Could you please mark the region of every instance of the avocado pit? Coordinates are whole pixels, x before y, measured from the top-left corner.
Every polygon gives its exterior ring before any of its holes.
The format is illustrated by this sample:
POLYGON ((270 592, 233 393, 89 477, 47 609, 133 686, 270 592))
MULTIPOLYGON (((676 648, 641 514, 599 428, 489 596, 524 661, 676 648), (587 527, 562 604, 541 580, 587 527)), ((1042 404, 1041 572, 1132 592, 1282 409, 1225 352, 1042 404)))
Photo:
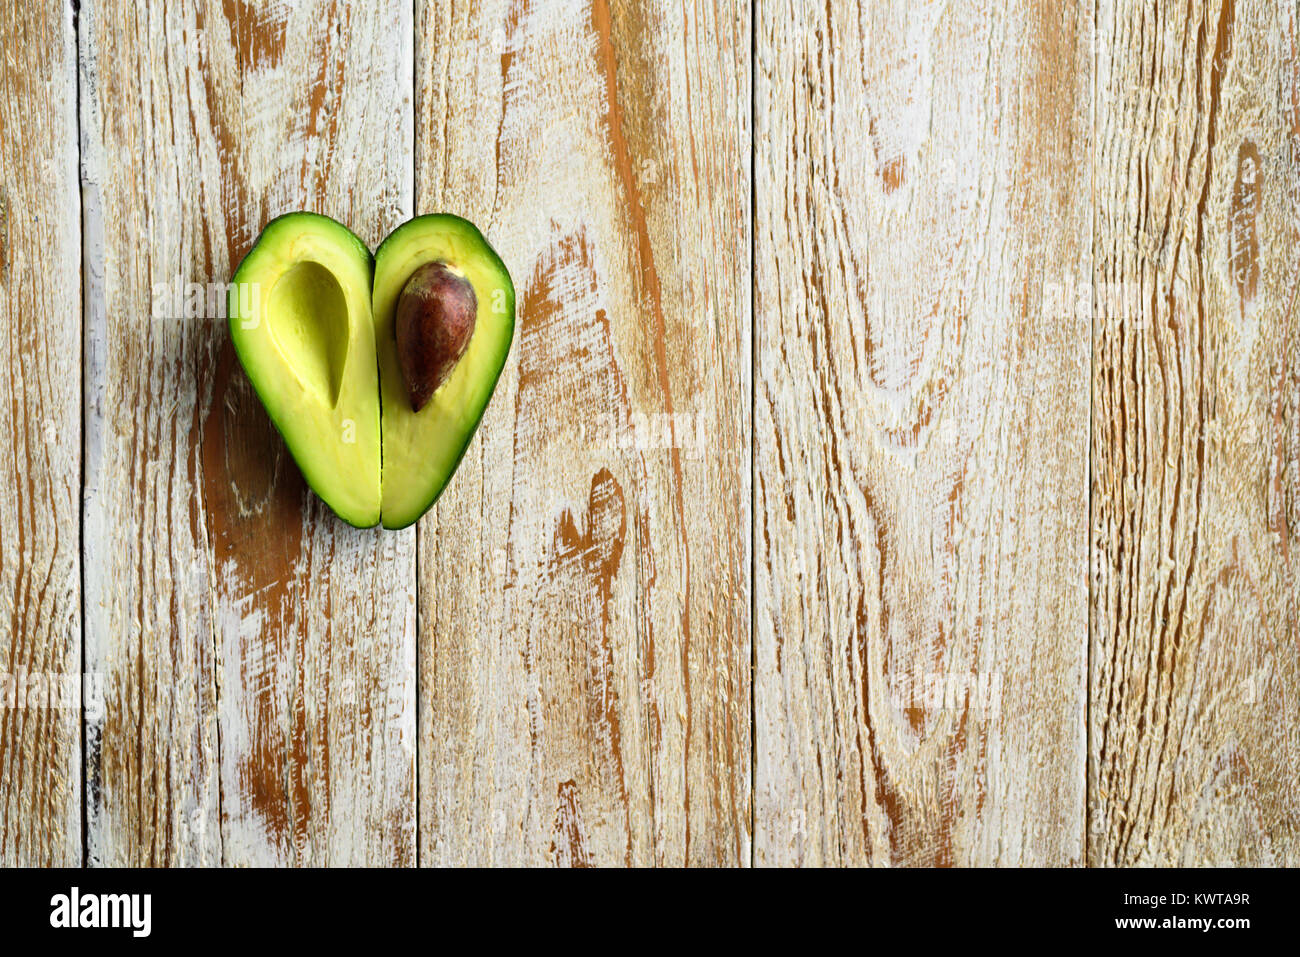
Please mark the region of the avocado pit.
POLYGON ((464 354, 473 335, 477 312, 477 299, 473 286, 463 274, 444 262, 429 262, 416 269, 408 279, 398 298, 394 330, 398 363, 412 407, 418 413, 446 380, 464 354))

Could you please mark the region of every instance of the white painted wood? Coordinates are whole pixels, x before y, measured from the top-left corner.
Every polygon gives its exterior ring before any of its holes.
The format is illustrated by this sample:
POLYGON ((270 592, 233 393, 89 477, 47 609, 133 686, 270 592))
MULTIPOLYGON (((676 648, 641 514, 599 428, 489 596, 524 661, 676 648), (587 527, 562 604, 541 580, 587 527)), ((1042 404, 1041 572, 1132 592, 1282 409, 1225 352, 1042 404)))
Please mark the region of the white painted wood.
POLYGON ((77 182, 75 50, 71 12, 64 3, 44 2, 6 5, 0 12, 0 264, 0 500, 0 866, 75 866, 81 863, 80 747, 81 591, 78 556, 78 502, 81 463, 79 250, 80 212, 77 182))
POLYGON ((1052 312, 1044 300, 1050 284, 1089 274, 1091 6, 1019 0, 1006 4, 899 2, 831 5, 763 0, 756 15, 755 512, 755 839, 758 864, 1080 864, 1084 856, 1084 758, 1087 588, 1088 325, 1052 312))
POLYGON ((104 700, 87 702, 84 770, 76 709, 0 708, 0 865, 81 862, 104 864, 796 864, 1295 864, 1300 815, 1295 533, 1300 521, 1300 398, 1294 344, 1300 93, 1296 81, 1297 11, 1270 0, 1195 0, 1191 5, 889 2, 831 6, 784 0, 747 5, 462 2, 191 0, 62 4, 39 0, 0 12, 0 339, 0 673, 78 674, 102 675, 104 700), (361 532, 342 525, 306 490, 233 357, 222 321, 153 302, 155 285, 225 280, 270 216, 303 207, 336 215, 373 245, 414 211, 454 211, 480 224, 511 270, 519 293, 518 336, 497 396, 456 478, 417 532, 361 532), (751 70, 756 260, 750 263, 751 70))
POLYGON ((1112 41, 1099 47, 1097 81, 1096 276, 1133 289, 1130 314, 1097 325, 1093 357, 1093 561, 1089 862, 1095 865, 1289 865, 1300 863, 1300 648, 1296 539, 1300 521, 1300 376, 1295 337, 1300 205, 1300 81, 1297 77, 1297 10, 1290 4, 1209 0, 1170 8, 1106 0, 1098 4, 1098 26, 1112 41))
POLYGON ((86 537, 87 659, 107 676, 106 716, 88 726, 88 840, 92 864, 377 864, 414 862, 414 537, 350 529, 309 493, 238 366, 221 319, 149 314, 156 283, 225 282, 268 218, 307 207, 336 216, 373 244, 409 214, 411 193, 410 6, 390 0, 362 4, 230 2, 86 4, 81 13, 81 95, 88 236, 86 537))
POLYGON ((750 860, 749 541, 748 4, 611 4, 598 0, 527 5, 498 2, 417 5, 417 208, 458 213, 481 225, 513 274, 519 305, 515 345, 500 387, 455 479, 420 528, 421 632, 421 862, 427 864, 746 864, 750 860))

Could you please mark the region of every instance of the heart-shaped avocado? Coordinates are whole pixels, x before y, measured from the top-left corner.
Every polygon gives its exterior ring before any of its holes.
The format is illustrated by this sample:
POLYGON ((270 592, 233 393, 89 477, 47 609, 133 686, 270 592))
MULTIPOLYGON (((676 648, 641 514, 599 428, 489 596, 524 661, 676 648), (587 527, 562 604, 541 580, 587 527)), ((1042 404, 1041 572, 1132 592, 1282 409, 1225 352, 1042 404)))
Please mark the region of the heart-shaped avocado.
POLYGON ((365 244, 340 223, 317 213, 291 213, 269 223, 234 275, 229 294, 229 325, 237 356, 308 483, 341 518, 355 526, 407 527, 431 507, 453 474, 480 421, 503 368, 514 333, 514 289, 506 267, 473 225, 458 217, 440 214, 417 217, 390 233, 372 258, 365 244))

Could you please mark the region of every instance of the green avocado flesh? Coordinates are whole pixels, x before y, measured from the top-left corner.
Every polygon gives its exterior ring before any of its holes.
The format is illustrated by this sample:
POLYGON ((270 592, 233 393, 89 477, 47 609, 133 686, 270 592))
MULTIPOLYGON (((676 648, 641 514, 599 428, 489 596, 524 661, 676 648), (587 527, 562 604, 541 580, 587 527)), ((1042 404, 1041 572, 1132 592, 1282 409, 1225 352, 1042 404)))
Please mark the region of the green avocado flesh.
POLYGON ((428 215, 411 220, 389 235, 373 259, 364 243, 340 223, 318 213, 290 213, 271 222, 235 272, 229 294, 229 325, 237 356, 309 485, 344 521, 359 527, 403 528, 415 522, 435 501, 451 477, 475 431, 502 370, 514 332, 514 290, 504 265, 473 225, 453 215, 428 215), (397 300, 413 272, 428 262, 441 262, 470 281, 478 298, 474 330, 461 358, 419 412, 413 409, 397 358, 394 323, 397 300))
POLYGON ((368 248, 347 228, 326 216, 293 212, 271 222, 235 273, 229 295, 229 325, 236 352, 261 400, 310 486, 344 521, 363 528, 378 523, 380 515, 380 431, 378 385, 370 294, 372 262, 368 248))
POLYGON ((402 528, 415 522, 436 500, 454 472, 481 419, 505 363, 513 336, 515 293, 505 266, 474 225, 454 215, 434 214, 414 218, 391 233, 376 251, 372 302, 374 313, 382 409, 382 522, 386 528, 402 528), (414 272, 429 262, 441 262, 463 275, 473 286, 478 304, 473 335, 451 373, 419 412, 413 411, 397 358, 394 322, 398 297, 414 272))

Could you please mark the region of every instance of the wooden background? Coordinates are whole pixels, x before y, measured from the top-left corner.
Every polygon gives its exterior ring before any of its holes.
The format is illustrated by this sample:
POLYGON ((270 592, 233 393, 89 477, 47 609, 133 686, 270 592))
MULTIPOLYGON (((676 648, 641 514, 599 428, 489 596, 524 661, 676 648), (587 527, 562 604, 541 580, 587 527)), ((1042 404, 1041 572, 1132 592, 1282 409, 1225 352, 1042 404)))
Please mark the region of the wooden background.
POLYGON ((671 3, 384 0, 31 0, 0 11, 0 674, 92 674, 99 705, 0 708, 0 864, 1102 865, 1300 862, 1300 362, 1292 334, 1300 226, 1300 7, 1292 0, 1089 0, 671 3), (520 298, 515 346, 483 426, 436 511, 403 533, 347 528, 308 492, 242 374, 220 319, 154 315, 157 284, 225 282, 268 218, 301 207, 337 216, 372 245, 414 212, 451 211, 478 223, 511 269, 520 298))

